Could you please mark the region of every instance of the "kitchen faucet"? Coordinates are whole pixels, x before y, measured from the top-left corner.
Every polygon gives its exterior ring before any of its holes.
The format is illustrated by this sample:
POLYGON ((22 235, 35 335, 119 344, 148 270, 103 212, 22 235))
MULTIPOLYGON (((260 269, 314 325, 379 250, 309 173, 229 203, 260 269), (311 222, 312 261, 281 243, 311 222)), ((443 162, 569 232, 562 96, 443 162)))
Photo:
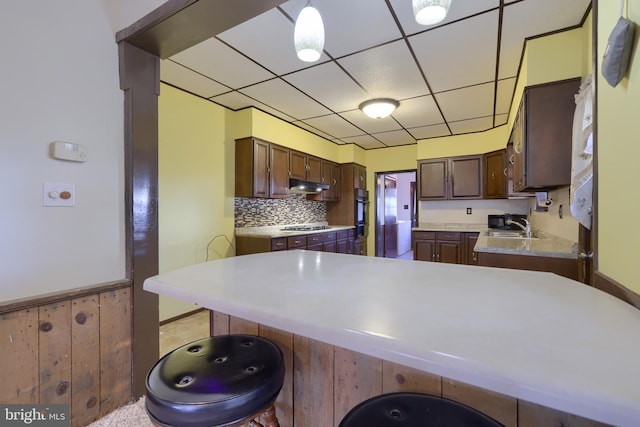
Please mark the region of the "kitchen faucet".
POLYGON ((513 224, 516 225, 522 229, 525 233, 527 238, 528 238, 532 237, 532 233, 531 226, 530 222, 526 219, 525 218, 521 218, 525 223, 527 225, 522 225, 520 222, 516 221, 510 219, 506 221, 506 224, 509 225, 513 224))

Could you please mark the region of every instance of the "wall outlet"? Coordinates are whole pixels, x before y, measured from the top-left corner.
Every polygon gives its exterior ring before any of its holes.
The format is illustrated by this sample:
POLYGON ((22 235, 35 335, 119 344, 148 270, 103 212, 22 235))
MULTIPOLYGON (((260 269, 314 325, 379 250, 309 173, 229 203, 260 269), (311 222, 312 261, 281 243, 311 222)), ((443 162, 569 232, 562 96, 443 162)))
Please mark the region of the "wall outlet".
POLYGON ((467 209, 466 207, 466 213, 467 215, 471 215, 472 213, 472 208, 468 207, 467 209))

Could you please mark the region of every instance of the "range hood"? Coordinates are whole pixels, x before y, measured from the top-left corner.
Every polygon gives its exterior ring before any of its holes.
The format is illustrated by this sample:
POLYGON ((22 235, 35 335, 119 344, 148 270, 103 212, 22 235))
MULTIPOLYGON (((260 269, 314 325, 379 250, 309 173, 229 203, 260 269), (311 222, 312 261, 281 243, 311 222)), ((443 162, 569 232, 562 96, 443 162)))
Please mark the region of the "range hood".
POLYGON ((290 181, 290 193, 297 194, 318 194, 325 190, 329 190, 329 184, 322 184, 314 183, 297 179, 291 178, 290 181))

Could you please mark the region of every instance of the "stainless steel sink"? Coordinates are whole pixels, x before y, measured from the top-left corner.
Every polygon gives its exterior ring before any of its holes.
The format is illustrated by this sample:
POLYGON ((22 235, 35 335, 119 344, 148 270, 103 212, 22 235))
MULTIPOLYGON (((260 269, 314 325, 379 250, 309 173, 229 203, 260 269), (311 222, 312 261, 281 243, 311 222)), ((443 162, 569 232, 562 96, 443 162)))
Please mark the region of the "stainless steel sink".
MULTIPOLYGON (((486 230, 486 236, 492 237, 515 238, 527 238, 524 231, 516 230, 486 230)), ((530 238, 537 238, 534 232, 530 238)))

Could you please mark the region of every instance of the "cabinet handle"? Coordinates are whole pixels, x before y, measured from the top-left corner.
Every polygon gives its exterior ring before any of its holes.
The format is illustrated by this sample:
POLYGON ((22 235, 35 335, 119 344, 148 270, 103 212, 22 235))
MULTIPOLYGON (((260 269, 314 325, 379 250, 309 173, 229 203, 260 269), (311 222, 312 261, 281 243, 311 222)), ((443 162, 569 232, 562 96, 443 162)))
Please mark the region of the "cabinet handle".
POLYGON ((432 260, 435 261, 436 259, 436 254, 434 254, 436 253, 432 254, 432 260))
POLYGON ((504 168, 503 173, 505 176, 508 176, 508 168, 504 168))
POLYGON ((333 184, 334 186, 338 184, 337 183, 336 179, 333 179, 333 184))
POLYGON ((492 180, 495 180, 495 172, 492 172, 491 175, 492 180))
POLYGON ((509 158, 509 162, 512 166, 514 163, 514 154, 511 154, 509 158))
POLYGON ((474 250, 472 258, 474 260, 472 261, 477 261, 477 254, 474 250))

